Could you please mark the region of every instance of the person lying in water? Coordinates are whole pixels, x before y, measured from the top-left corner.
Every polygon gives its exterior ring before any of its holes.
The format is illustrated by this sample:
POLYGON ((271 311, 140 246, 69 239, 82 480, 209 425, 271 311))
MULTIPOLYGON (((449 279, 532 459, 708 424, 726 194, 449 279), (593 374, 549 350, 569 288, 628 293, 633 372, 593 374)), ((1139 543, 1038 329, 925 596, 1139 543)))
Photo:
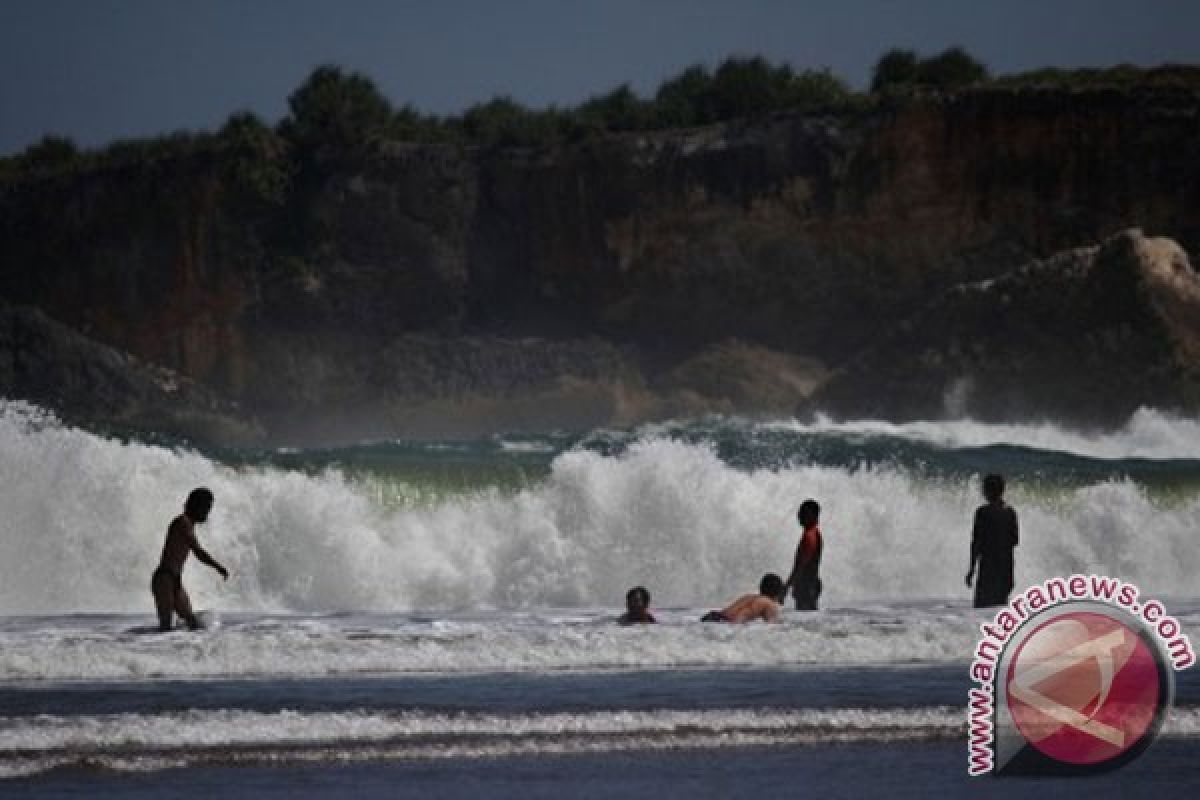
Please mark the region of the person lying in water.
POLYGON ((658 620, 649 612, 650 594, 644 587, 639 586, 630 589, 626 595, 626 612, 618 618, 619 625, 646 624, 653 624, 658 620))
POLYGON ((214 503, 213 493, 205 488, 197 488, 190 493, 185 503, 184 512, 171 522, 167 532, 160 563, 152 576, 151 587, 155 602, 160 631, 170 631, 173 627, 173 615, 178 614, 192 631, 202 627, 192 609, 189 597, 182 583, 182 571, 189 553, 195 553, 198 560, 214 569, 226 580, 229 576, 228 571, 201 547, 195 535, 195 526, 206 521, 214 503))
POLYGON ((759 620, 774 622, 780 619, 781 606, 785 595, 784 582, 776 573, 766 573, 760 582, 759 595, 750 594, 744 595, 722 610, 709 612, 701 619, 705 622, 718 622, 741 623, 759 620))

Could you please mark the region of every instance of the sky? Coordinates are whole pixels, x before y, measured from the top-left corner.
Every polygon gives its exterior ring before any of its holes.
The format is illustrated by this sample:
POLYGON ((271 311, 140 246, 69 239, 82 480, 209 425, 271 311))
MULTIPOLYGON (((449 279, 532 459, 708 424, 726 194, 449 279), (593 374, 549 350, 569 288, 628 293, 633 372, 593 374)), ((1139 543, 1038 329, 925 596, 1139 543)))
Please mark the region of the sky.
POLYGON ((695 63, 714 65, 729 55, 760 55, 804 69, 826 67, 858 89, 866 87, 875 61, 886 50, 901 46, 929 56, 953 45, 963 46, 997 74, 1047 66, 1103 66, 1117 64, 1200 63, 1200 0, 553 0, 98 0, 0 0, 0 156, 18 152, 47 134, 66 136, 85 147, 179 130, 216 130, 232 112, 251 110, 273 123, 287 113, 286 99, 317 65, 332 63, 367 74, 397 107, 408 103, 425 112, 456 113, 498 95, 508 95, 529 106, 572 105, 626 82, 646 96, 664 79, 695 63))

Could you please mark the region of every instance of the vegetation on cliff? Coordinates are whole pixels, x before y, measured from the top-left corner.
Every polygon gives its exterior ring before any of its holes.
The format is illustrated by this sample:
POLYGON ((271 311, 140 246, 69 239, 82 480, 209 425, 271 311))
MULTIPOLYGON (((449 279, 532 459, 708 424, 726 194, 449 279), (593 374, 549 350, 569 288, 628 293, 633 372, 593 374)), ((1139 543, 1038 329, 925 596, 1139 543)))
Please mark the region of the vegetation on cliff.
MULTIPOLYGON (((573 108, 533 111, 502 97, 447 119, 394 107, 368 77, 320 67, 289 98, 288 115, 278 126, 240 112, 214 133, 183 133, 86 152, 50 136, 0 168, 0 299, 39 310, 84 336, 191 378, 264 420, 290 419, 284 430, 305 431, 340 415, 339 436, 413 435, 447 404, 470 403, 480 424, 555 418, 548 408, 595 395, 593 422, 715 410, 786 413, 785 404, 889 334, 889 326, 954 285, 997 278, 1019 265, 1138 226, 1200 251, 1199 71, 1189 67, 992 77, 962 51, 924 57, 898 51, 881 59, 874 93, 854 93, 830 74, 745 58, 683 71, 646 98, 622 86, 573 108)), ((899 379, 913 364, 893 353, 899 379)), ((1095 393, 1094 406, 1109 408, 1116 398, 1095 393)), ((1177 388, 1191 378, 1176 372, 1166 382, 1177 388)))
POLYGON ((331 65, 320 66, 288 97, 289 114, 272 128, 249 112, 236 112, 216 134, 181 132, 140 140, 119 141, 95 151, 82 151, 67 137, 50 134, 15 156, 0 159, 0 180, 41 177, 50 173, 111 166, 205 153, 232 159, 250 187, 268 197, 277 196, 298 163, 343 163, 368 158, 387 143, 450 144, 463 147, 562 146, 613 133, 692 127, 783 112, 825 111, 843 113, 868 109, 884 99, 927 92, 952 92, 971 87, 1022 88, 1128 88, 1141 85, 1200 87, 1200 68, 1182 66, 1063 69, 1051 68, 993 77, 987 66, 960 47, 923 57, 908 49, 890 49, 875 63, 869 92, 857 92, 827 69, 796 69, 786 63, 775 64, 761 57, 729 57, 713 69, 698 63, 665 80, 650 97, 640 97, 627 83, 593 96, 575 107, 532 109, 507 96, 499 96, 447 117, 423 114, 408 104, 395 108, 369 77, 331 65))

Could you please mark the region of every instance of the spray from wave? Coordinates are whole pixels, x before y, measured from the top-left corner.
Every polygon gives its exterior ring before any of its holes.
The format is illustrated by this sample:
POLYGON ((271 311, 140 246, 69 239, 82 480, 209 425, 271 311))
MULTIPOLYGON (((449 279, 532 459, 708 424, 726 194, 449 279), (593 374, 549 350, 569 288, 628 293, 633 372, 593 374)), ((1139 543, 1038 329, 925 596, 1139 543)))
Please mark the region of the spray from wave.
MULTIPOLYGON (((223 609, 362 610, 616 606, 628 585, 646 584, 658 605, 712 606, 754 587, 763 571, 787 572, 797 535, 794 510, 804 497, 819 497, 824 508, 826 606, 964 597, 968 529, 979 496, 978 482, 932 478, 919 470, 887 463, 852 467, 794 463, 756 469, 731 467, 710 445, 647 433, 615 454, 573 448, 554 457, 545 479, 524 488, 487 488, 447 497, 433 504, 398 507, 379 502, 377 494, 336 468, 310 474, 267 466, 229 466, 192 452, 115 441, 64 426, 27 405, 0 405, 0 614, 148 610, 148 578, 158 558, 166 525, 191 487, 204 484, 216 491, 217 507, 200 538, 235 574, 226 586, 201 565, 189 564, 187 580, 197 606, 223 609)), ((1011 496, 1023 523, 1017 582, 1024 585, 1057 574, 1094 570, 1138 582, 1147 594, 1193 596, 1200 555, 1194 533, 1200 526, 1200 495, 1193 491, 1162 502, 1132 480, 1113 478, 1080 487, 1038 491, 1016 487, 1011 496)), ((971 440, 965 422, 922 430, 950 442, 971 440)), ((1136 430, 1093 445, 1095 452, 1116 452, 1149 423, 1133 421, 1136 430)))

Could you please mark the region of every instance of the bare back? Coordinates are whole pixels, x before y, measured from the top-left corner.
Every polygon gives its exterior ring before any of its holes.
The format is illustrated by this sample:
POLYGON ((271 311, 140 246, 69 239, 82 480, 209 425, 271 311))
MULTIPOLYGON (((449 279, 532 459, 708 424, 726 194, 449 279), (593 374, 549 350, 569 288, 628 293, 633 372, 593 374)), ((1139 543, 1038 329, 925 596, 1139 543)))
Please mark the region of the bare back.
POLYGON ((192 550, 198 546, 194 531, 194 523, 185 515, 181 514, 172 521, 168 529, 159 567, 164 568, 181 577, 185 561, 192 550))
POLYGON ((721 612, 728 621, 734 623, 742 623, 760 619, 769 622, 776 621, 779 617, 780 605, 770 598, 761 594, 748 594, 739 598, 721 612))

